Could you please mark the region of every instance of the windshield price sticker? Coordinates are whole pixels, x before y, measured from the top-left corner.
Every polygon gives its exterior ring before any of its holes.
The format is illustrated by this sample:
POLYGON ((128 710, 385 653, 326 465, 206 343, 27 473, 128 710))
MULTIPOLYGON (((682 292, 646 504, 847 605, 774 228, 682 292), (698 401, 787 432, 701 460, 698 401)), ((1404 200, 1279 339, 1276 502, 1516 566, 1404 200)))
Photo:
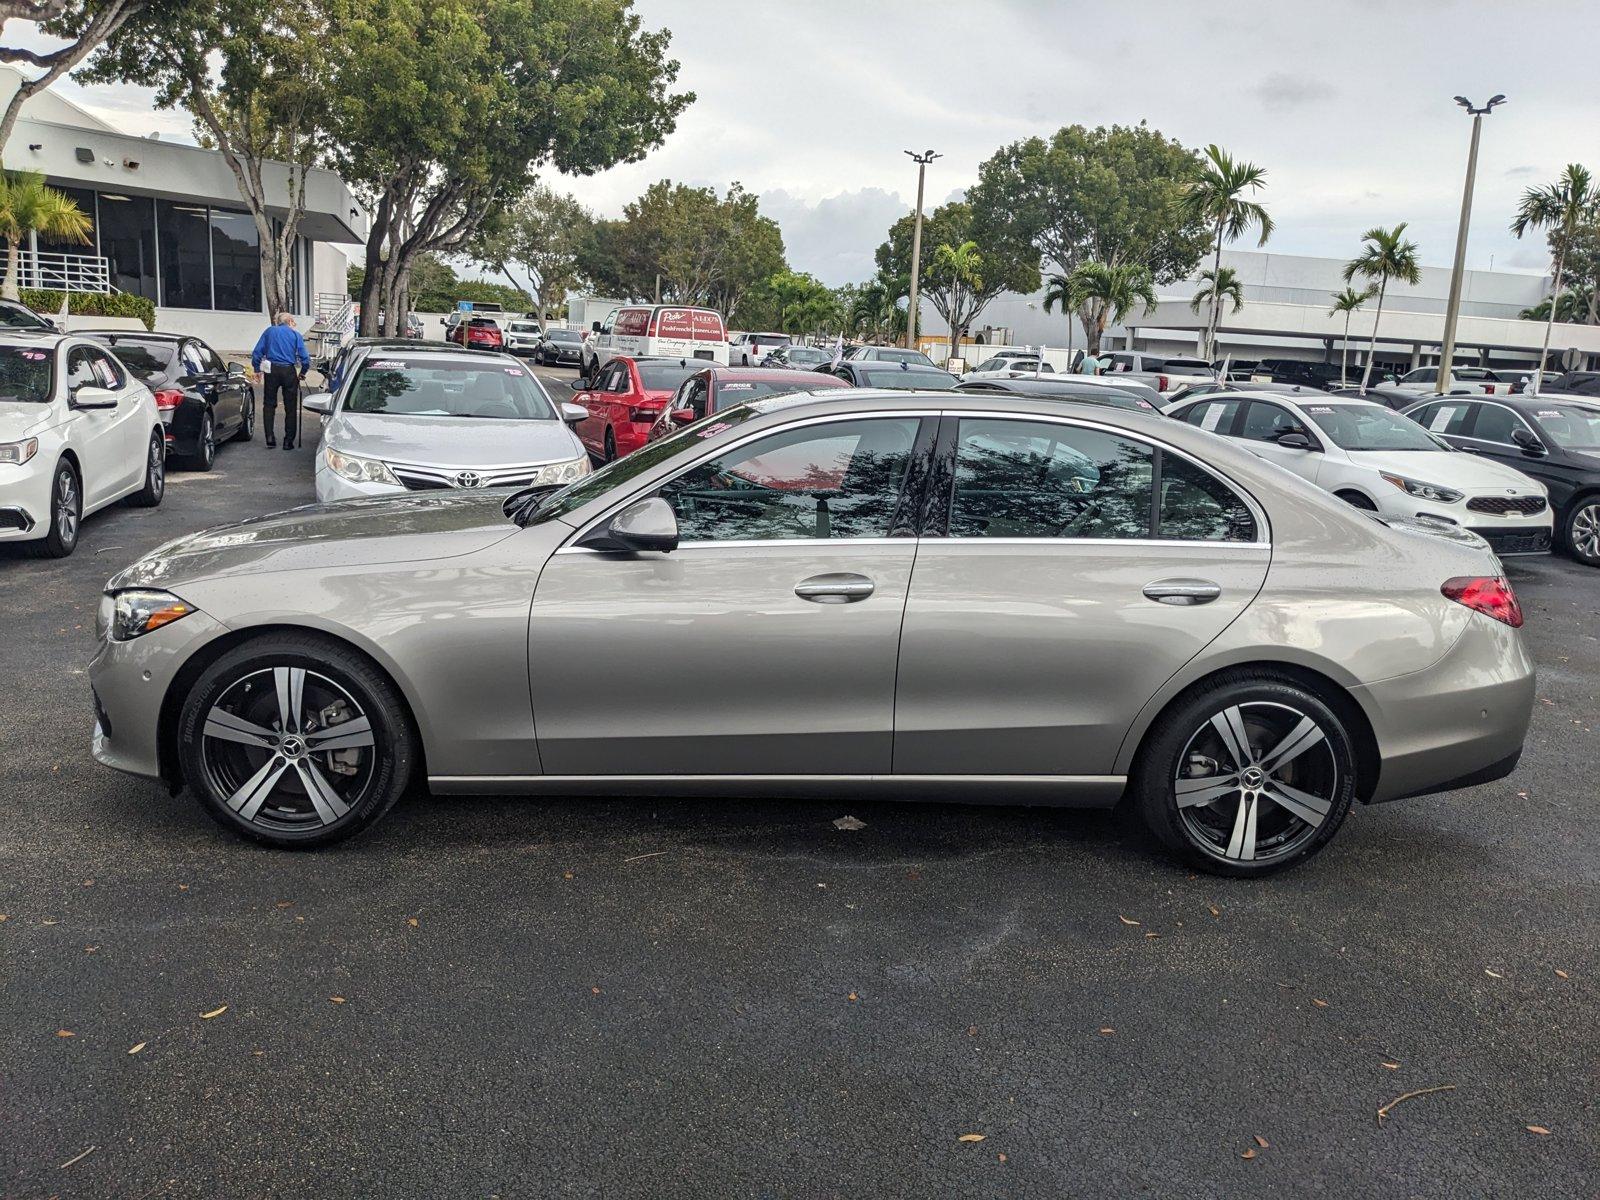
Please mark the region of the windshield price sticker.
POLYGON ((523 373, 522 369, 514 367, 505 367, 504 372, 508 375, 517 376, 521 376, 523 373))
POLYGON ((48 357, 47 352, 36 350, 23 350, 20 355, 25 359, 31 361, 41 361, 48 357))
POLYGON ((1535 414, 1540 418, 1561 418, 1563 414, 1558 410, 1540 410, 1535 414))
POLYGON ((698 436, 703 439, 721 433, 733 427, 725 422, 717 422, 698 432, 698 436))
POLYGON ((404 364, 399 360, 378 360, 370 364, 373 369, 380 370, 397 370, 402 369, 404 364))
POLYGON ((723 384, 721 391, 736 391, 751 390, 755 387, 753 383, 744 383, 735 382, 723 384))
POLYGON ((1334 411, 1332 407, 1326 406, 1308 406, 1306 411, 1313 414, 1332 415, 1334 411))

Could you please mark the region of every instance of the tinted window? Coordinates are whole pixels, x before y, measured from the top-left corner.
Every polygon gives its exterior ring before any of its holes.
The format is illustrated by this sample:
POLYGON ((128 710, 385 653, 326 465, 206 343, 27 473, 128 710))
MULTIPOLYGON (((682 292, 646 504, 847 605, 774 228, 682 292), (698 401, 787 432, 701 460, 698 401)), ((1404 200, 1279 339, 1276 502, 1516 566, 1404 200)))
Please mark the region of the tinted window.
POLYGON ((740 380, 719 383, 717 389, 718 404, 724 406, 761 397, 784 395, 812 389, 826 389, 830 385, 808 381, 799 382, 788 380, 765 380, 755 381, 740 380))
POLYGON ((1242 401, 1236 399, 1208 401, 1191 406, 1182 413, 1181 419, 1190 424, 1223 435, 1230 435, 1242 401))
POLYGON ((870 356, 873 360, 888 362, 904 362, 916 365, 933 366, 932 361, 922 352, 905 349, 879 348, 872 351, 870 356))
POLYGON ((1062 424, 985 418, 961 420, 950 519, 951 537, 1099 538, 1146 538, 1150 533, 1153 449, 1147 445, 1097 431, 1062 424))
POLYGON ((1304 426, 1293 414, 1280 406, 1259 401, 1251 401, 1248 406, 1243 427, 1240 436, 1248 440, 1267 442, 1274 441, 1283 434, 1291 432, 1304 432, 1304 426))
POLYGON ((176 358, 176 345, 172 343, 135 343, 120 339, 112 348, 114 354, 131 370, 140 376, 147 377, 160 373, 168 373, 173 369, 176 358))
POLYGON ((1408 383, 1429 383, 1436 382, 1438 377, 1437 368, 1421 368, 1404 375, 1404 381, 1408 383))
POLYGON ((51 328, 50 324, 21 304, 9 302, 0 302, 0 326, 11 328, 51 328))
POLYGON ((659 492, 675 511, 682 541, 707 541, 887 537, 920 421, 916 418, 847 421, 792 429, 760 439, 697 466, 663 486, 659 492))
POLYGON ((898 366, 886 364, 881 366, 869 364, 857 368, 856 374, 862 386, 891 389, 952 390, 958 381, 947 372, 935 370, 927 371, 906 370, 898 366))
POLYGON ((0 399, 7 402, 48 403, 52 398, 52 354, 46 349, 17 346, 0 346, 0 399))
POLYGON ((1548 406, 1540 405, 1533 413, 1548 438, 1564 449, 1575 450, 1600 450, 1600 413, 1570 405, 1548 406))
POLYGON ((1476 420, 1471 436, 1477 439, 1509 445, 1513 444, 1512 430, 1520 427, 1532 431, 1513 411, 1498 405, 1485 404, 1479 406, 1476 420))
POLYGON ((704 369, 705 363, 698 361, 692 361, 687 364, 675 362, 640 362, 635 364, 644 390, 670 390, 676 388, 684 379, 697 372, 704 369))
POLYGON ((1458 403, 1435 403, 1410 411, 1406 415, 1434 434, 1457 436, 1463 435, 1468 426, 1470 416, 1475 405, 1458 403))
POLYGON ((1248 542, 1257 540, 1256 522, 1244 500, 1219 479, 1192 463, 1170 452, 1162 455, 1161 490, 1158 537, 1173 540, 1236 541, 1248 542))
POLYGON ((98 385, 113 390, 121 389, 126 381, 125 371, 109 354, 96 350, 87 351, 98 385))
POLYGON ((66 362, 67 384, 70 393, 76 393, 82 386, 100 386, 100 382, 95 373, 91 351, 82 347, 73 347, 68 353, 66 362))
POLYGON ((555 411, 540 386, 523 368, 478 361, 406 360, 373 356, 363 362, 342 409, 350 413, 534 420, 555 419, 555 411))
POLYGON ((562 329, 552 329, 546 331, 545 335, 550 341, 569 342, 576 343, 581 341, 581 335, 573 331, 562 329))

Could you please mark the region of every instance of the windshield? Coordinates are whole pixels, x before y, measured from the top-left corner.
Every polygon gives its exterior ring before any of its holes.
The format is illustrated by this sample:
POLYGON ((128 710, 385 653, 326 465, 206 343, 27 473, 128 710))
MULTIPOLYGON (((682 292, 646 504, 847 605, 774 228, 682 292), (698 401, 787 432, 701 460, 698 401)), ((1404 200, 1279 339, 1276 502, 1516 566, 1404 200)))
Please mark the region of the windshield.
POLYGON ((863 366, 856 371, 864 386, 882 388, 928 390, 953 390, 958 380, 947 372, 935 370, 914 371, 891 365, 882 366, 863 366))
POLYGON ((53 357, 50 351, 42 348, 11 346, 0 346, 0 402, 49 403, 53 389, 53 357))
POLYGON ((539 327, 534 322, 520 321, 512 321, 509 326, 510 331, 520 333, 540 333, 539 327))
POLYGON ((819 363, 832 361, 833 355, 823 350, 800 347, 795 347, 787 350, 787 358, 794 363, 819 363))
POLYGON ((1562 448, 1572 450, 1600 450, 1600 413, 1575 406, 1552 406, 1534 409, 1534 415, 1549 438, 1562 448))
POLYGON ((556 411, 541 385, 523 368, 491 360, 458 360, 373 357, 364 362, 341 409, 345 412, 409 416, 455 417, 518 420, 556 420, 556 411))
POLYGON ((918 351, 886 348, 872 350, 871 356, 872 360, 887 362, 904 362, 918 365, 933 366, 932 361, 924 354, 918 351))
POLYGON ((764 397, 792 394, 803 391, 829 389, 835 385, 843 386, 843 381, 836 380, 831 376, 818 376, 814 378, 801 381, 788 380, 734 381, 719 383, 717 389, 719 403, 728 404, 764 397))
POLYGON ((40 329, 49 329, 54 328, 50 323, 21 304, 5 303, 0 305, 0 326, 15 328, 40 329))
POLYGON ((1303 410, 1335 445, 1348 451, 1434 451, 1451 449, 1447 443, 1442 442, 1409 418, 1379 406, 1362 404, 1347 405, 1304 405, 1303 410))
POLYGON ((688 363, 635 361, 642 388, 649 391, 662 391, 674 389, 688 377, 706 368, 704 360, 694 360, 688 363))
MULTIPOLYGON (((704 439, 772 410, 742 404, 702 419, 661 440, 653 441, 546 497, 529 512, 523 524, 536 524, 565 515, 633 479, 679 453, 683 452, 704 439)), ((510 514, 521 493, 507 500, 506 511, 510 514)))
POLYGON ((151 343, 139 344, 120 340, 109 347, 115 356, 136 374, 146 379, 157 374, 170 372, 175 364, 177 353, 177 343, 151 343))
POLYGON ((545 335, 548 340, 567 342, 581 342, 581 336, 577 332, 565 329, 550 329, 545 331, 545 335))

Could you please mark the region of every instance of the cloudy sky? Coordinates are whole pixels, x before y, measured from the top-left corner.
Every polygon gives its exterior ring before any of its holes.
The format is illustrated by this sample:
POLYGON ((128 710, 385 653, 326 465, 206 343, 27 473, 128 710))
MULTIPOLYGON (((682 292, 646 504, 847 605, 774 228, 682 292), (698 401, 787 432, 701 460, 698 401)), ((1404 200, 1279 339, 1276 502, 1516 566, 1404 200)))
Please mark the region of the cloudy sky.
MULTIPOLYGON (((1522 188, 1551 179, 1572 159, 1600 170, 1600 95, 1593 56, 1600 41, 1600 3, 1559 0, 1540 4, 1356 0, 1230 0, 1225 4, 1140 0, 1121 6, 1050 0, 635 0, 647 25, 671 30, 683 86, 698 95, 665 145, 642 162, 565 184, 592 209, 611 216, 655 179, 667 178, 724 189, 735 180, 761 195, 763 210, 781 223, 791 263, 835 285, 871 275, 873 249, 915 198, 915 168, 901 150, 933 148, 944 154, 929 171, 929 202, 936 205, 973 183, 979 163, 1004 143, 1071 124, 1147 123, 1191 146, 1215 143, 1268 169, 1268 203, 1279 227, 1269 250, 1347 257, 1368 226, 1408 221, 1427 263, 1448 265, 1453 246, 1470 121, 1451 99, 1505 93, 1511 101, 1486 120, 1468 266, 1539 270, 1547 263, 1542 240, 1515 241, 1505 229, 1522 188)), ((186 133, 180 114, 153 113, 137 91, 70 87, 67 92, 132 132, 186 133)))

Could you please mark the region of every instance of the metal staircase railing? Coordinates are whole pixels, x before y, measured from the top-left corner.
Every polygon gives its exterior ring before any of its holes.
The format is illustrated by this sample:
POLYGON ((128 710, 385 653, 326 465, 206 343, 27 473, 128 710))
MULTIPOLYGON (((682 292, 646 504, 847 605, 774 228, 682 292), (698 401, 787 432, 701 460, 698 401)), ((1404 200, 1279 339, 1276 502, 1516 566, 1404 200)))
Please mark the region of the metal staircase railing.
POLYGON ((355 303, 347 293, 318 293, 315 297, 313 323, 307 337, 313 358, 320 363, 329 362, 355 330, 355 303))

